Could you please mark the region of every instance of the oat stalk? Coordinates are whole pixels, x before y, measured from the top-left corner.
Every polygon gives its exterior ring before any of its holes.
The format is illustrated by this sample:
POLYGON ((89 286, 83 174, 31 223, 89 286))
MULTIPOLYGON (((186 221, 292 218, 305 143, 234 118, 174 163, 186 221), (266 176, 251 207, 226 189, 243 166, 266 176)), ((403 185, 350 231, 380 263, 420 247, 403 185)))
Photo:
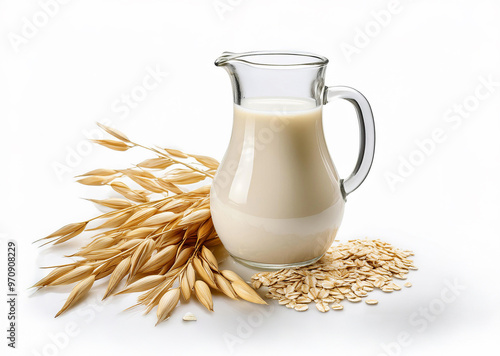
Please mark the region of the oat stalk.
POLYGON ((85 185, 108 186, 123 198, 89 199, 92 203, 107 207, 110 211, 81 222, 68 224, 38 241, 54 245, 61 244, 85 232, 92 233, 91 241, 69 256, 76 260, 60 266, 52 266, 53 270, 32 287, 38 288, 77 283, 66 302, 56 316, 60 315, 86 296, 96 280, 108 278, 108 284, 103 299, 112 295, 141 292, 137 305, 144 305, 147 313, 158 306, 157 317, 159 323, 168 318, 179 302, 181 295, 187 301, 194 292, 197 300, 209 310, 213 310, 212 290, 218 291, 232 299, 241 299, 260 304, 265 303, 259 295, 234 272, 219 270, 218 261, 210 249, 220 244, 210 214, 209 185, 193 188, 194 184, 213 178, 219 163, 211 157, 189 154, 173 149, 157 147, 153 148, 134 142, 122 133, 110 127, 98 124, 103 130, 116 139, 101 139, 93 142, 115 151, 127 151, 132 148, 143 148, 157 155, 127 169, 96 169, 78 176, 78 182, 85 185))

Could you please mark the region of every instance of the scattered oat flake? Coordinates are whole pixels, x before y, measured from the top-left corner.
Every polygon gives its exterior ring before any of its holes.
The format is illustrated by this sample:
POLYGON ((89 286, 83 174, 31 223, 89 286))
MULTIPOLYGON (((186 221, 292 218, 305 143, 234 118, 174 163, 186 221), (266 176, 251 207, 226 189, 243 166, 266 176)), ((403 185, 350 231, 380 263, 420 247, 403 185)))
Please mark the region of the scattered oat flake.
POLYGON ((304 304, 298 304, 294 306, 294 309, 297 311, 304 311, 308 310, 308 305, 304 304))
POLYGON ((355 298, 347 298, 347 300, 351 302, 356 303, 361 301, 361 298, 357 297, 355 298))
POLYGON ((367 303, 365 304, 374 305, 378 304, 378 301, 374 299, 369 299, 365 301, 367 303))
POLYGON ((196 316, 192 313, 189 312, 187 313, 183 316, 183 320, 186 321, 195 321, 197 320, 196 316))
POLYGON ((412 287, 412 283, 408 282, 404 283, 404 286, 408 288, 411 287, 412 287))
POLYGON ((316 302, 316 307, 319 311, 325 313, 323 312, 327 312, 331 309, 330 308, 327 303, 319 302, 317 304, 316 302))

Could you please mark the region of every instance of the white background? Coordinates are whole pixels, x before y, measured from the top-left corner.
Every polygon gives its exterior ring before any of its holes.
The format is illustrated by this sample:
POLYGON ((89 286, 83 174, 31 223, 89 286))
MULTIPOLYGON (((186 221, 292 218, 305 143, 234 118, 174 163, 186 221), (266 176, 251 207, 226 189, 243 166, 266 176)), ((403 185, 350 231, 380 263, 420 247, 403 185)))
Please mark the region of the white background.
MULTIPOLYGON (((2 294, 5 290, 6 240, 16 239, 19 252, 18 350, 7 350, 4 330, 0 347, 11 355, 161 354, 171 352, 246 355, 256 353, 378 355, 449 355, 492 354, 500 329, 498 268, 499 240, 500 121, 500 4, 492 0, 402 1, 391 6, 387 0, 353 1, 186 0, 182 1, 125 0, 72 0, 51 9, 51 16, 44 15, 39 1, 0 1, 0 54, 1 270, 2 294), (155 315, 142 316, 141 310, 121 312, 136 301, 133 295, 112 298, 105 306, 99 302, 105 286, 98 283, 90 298, 60 318, 53 319, 71 289, 61 288, 33 295, 28 288, 45 274, 38 267, 63 262, 62 254, 75 250, 83 242, 81 238, 58 249, 39 248, 31 242, 67 223, 83 220, 96 214, 96 208, 80 197, 106 196, 106 188, 88 188, 74 183, 73 176, 98 167, 123 167, 147 156, 142 152, 115 152, 86 144, 86 136, 95 135, 95 121, 108 122, 136 140, 150 145, 157 144, 221 158, 231 131, 231 91, 227 74, 212 63, 222 51, 245 51, 262 49, 284 49, 314 52, 328 57, 327 85, 351 85, 364 93, 374 109, 377 132, 377 151, 371 174, 359 190, 349 196, 339 241, 365 236, 384 239, 402 248, 414 249, 419 270, 409 275, 414 287, 390 294, 373 293, 380 302, 378 306, 345 303, 344 311, 321 314, 314 308, 302 314, 277 306, 265 308, 216 296, 214 314, 205 311, 196 301, 180 306, 169 320, 154 328, 155 315), (136 106, 126 113, 121 97, 138 91, 149 69, 166 73, 136 106), (429 145, 425 155, 415 141, 429 140, 435 130, 441 130, 441 140, 429 145), (404 161, 411 161, 413 169, 391 183, 404 161), (189 310, 199 317, 196 323, 182 323, 181 316, 189 310), (458 292, 450 294, 449 284, 459 284, 458 292), (356 50, 350 55, 341 49, 350 46, 356 50), (227 6, 217 13, 216 5, 227 6)), ((325 109, 326 137, 340 175, 347 176, 354 165, 357 147, 357 128, 353 112, 348 103, 333 103, 325 109)), ((6 324, 6 304, 2 295, 0 318, 3 331, 6 324)), ((248 276, 252 273, 229 261, 225 264, 248 276)))

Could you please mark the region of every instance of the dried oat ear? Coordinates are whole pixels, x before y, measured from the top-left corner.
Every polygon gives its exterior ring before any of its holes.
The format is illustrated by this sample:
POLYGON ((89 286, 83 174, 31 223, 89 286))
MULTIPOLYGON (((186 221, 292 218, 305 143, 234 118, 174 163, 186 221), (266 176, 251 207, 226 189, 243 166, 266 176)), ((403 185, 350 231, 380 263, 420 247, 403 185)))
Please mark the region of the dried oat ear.
POLYGON ((94 186, 107 186, 123 197, 104 199, 88 199, 93 203, 105 207, 110 211, 83 222, 68 224, 42 239, 47 245, 63 243, 85 232, 91 234, 91 241, 69 257, 77 260, 57 267, 32 287, 38 288, 77 283, 57 316, 69 309, 86 296, 97 279, 110 278, 103 299, 115 294, 142 293, 138 298, 138 305, 143 305, 148 313, 157 306, 158 323, 168 319, 182 296, 187 302, 193 292, 199 302, 209 310, 213 310, 212 289, 220 291, 232 299, 240 298, 256 303, 266 303, 238 275, 230 271, 219 271, 218 261, 209 248, 220 244, 211 219, 209 194, 210 184, 193 190, 191 185, 213 178, 219 164, 217 160, 207 156, 188 154, 175 149, 144 146, 133 141, 124 134, 113 128, 100 124, 98 125, 114 139, 102 139, 93 141, 106 148, 116 151, 127 151, 134 148, 142 148, 154 153, 155 157, 147 159, 134 166, 123 169, 96 169, 78 176, 78 183, 94 186), (172 288, 177 281, 180 287, 172 288))

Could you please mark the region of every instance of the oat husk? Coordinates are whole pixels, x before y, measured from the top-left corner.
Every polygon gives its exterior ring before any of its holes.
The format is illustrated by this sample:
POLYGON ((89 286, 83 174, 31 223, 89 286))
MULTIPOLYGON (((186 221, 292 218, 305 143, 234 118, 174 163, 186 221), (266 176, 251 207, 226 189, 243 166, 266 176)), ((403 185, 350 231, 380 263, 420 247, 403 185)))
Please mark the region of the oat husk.
POLYGON ((212 297, 209 286, 204 282, 200 280, 195 281, 194 289, 196 297, 202 305, 206 307, 208 310, 213 311, 213 304, 212 297))

